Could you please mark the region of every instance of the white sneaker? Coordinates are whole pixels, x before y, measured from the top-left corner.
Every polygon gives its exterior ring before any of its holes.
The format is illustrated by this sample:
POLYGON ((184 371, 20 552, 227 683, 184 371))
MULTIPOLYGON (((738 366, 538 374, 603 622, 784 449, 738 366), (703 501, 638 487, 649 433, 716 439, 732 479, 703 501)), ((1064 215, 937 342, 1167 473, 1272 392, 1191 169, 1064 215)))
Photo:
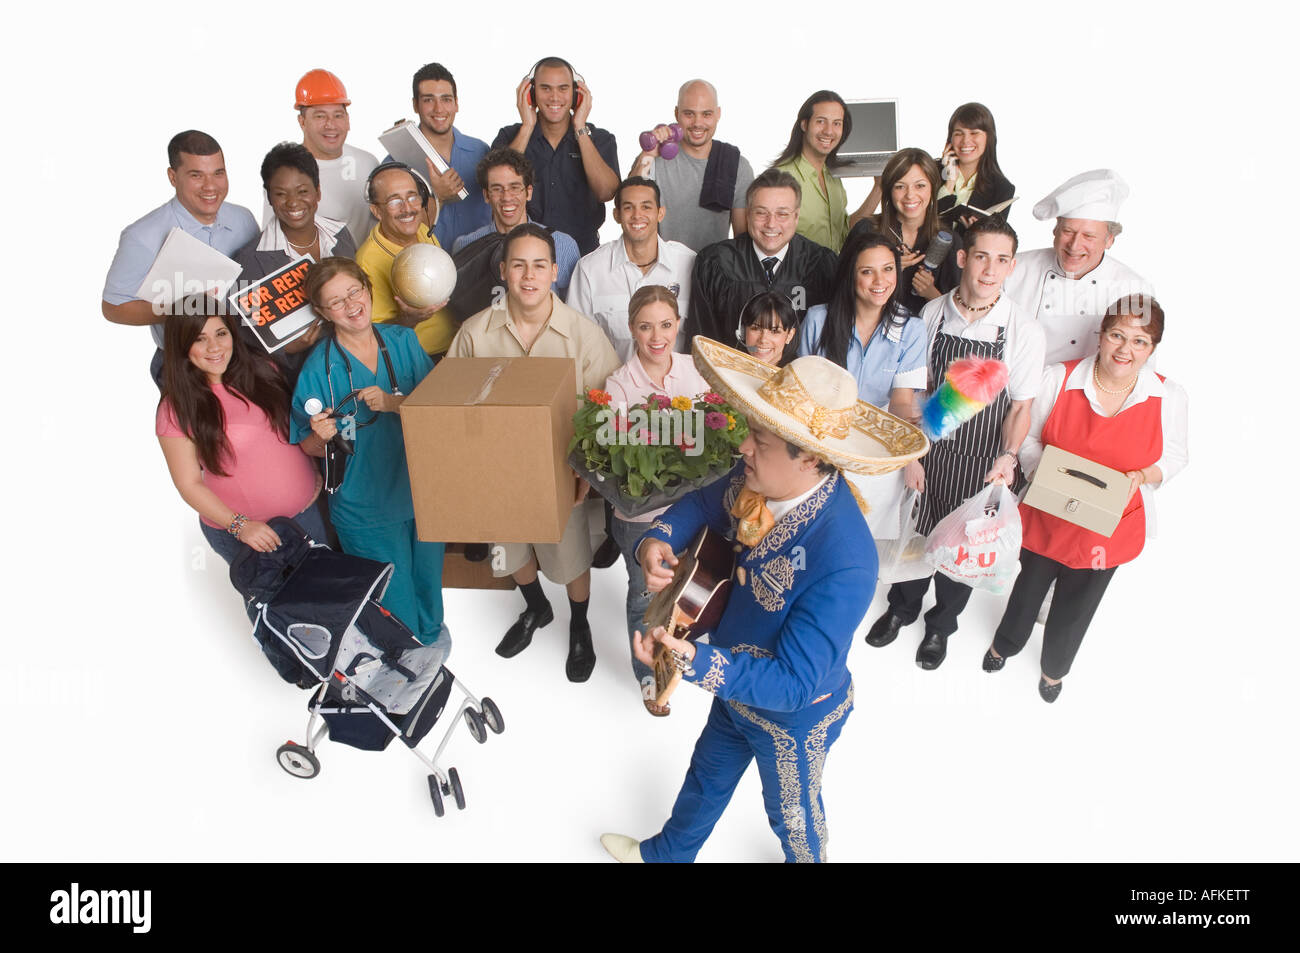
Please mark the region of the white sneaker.
POLYGON ((621 863, 643 863, 639 848, 640 842, 630 836, 614 833, 605 833, 600 836, 601 844, 614 859, 621 863))

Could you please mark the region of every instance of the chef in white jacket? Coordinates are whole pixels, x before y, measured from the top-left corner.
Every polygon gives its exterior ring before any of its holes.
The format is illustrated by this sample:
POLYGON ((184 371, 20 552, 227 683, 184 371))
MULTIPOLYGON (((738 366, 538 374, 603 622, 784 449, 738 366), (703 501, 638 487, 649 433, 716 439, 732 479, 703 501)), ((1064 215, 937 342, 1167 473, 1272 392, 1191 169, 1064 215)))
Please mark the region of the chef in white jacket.
POLYGON ((1121 297, 1140 294, 1154 295, 1154 288, 1140 275, 1108 253, 1122 227, 1118 221, 1119 207, 1129 194, 1128 186, 1114 170, 1098 169, 1074 176, 1035 205, 1032 213, 1040 222, 1055 218, 1053 247, 1020 252, 1014 272, 1007 279, 1004 291, 1039 321, 1047 340, 1046 365, 1081 358, 1097 352, 1099 328, 1107 307, 1121 297))

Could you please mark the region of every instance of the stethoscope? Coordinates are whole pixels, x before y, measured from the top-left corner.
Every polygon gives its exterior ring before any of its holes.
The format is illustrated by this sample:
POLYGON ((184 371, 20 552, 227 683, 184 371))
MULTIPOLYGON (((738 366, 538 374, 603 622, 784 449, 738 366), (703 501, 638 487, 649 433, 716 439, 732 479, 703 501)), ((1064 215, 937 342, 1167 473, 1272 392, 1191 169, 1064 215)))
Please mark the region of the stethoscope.
MULTIPOLYGON (((349 417, 353 419, 352 431, 361 429, 374 423, 379 417, 378 412, 372 412, 372 417, 364 423, 356 422, 356 413, 359 409, 357 402, 358 389, 354 387, 351 363, 345 348, 338 347, 348 381, 349 391, 341 401, 335 403, 332 375, 330 369, 330 355, 334 340, 333 333, 326 338, 324 358, 327 384, 331 409, 330 419, 349 417), (358 406, 349 414, 343 410, 350 403, 358 406)), ((391 385, 391 393, 397 396, 401 396, 396 376, 386 344, 376 328, 372 327, 391 385)), ((352 447, 347 447, 349 453, 352 447)))

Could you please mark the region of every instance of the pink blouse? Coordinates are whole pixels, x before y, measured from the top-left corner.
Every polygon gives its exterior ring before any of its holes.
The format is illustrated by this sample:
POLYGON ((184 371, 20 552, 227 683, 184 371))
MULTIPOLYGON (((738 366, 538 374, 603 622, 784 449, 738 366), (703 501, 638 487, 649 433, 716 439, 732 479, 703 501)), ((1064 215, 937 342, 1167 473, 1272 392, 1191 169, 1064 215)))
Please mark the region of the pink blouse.
MULTIPOLYGON (((203 471, 203 482, 225 505, 253 520, 264 522, 272 516, 294 516, 306 508, 316 493, 316 469, 312 460, 297 446, 286 442, 275 429, 264 412, 250 401, 246 402, 218 383, 213 389, 219 400, 225 416, 227 437, 232 451, 231 458, 221 461, 229 476, 220 476, 203 471)), ((156 418, 156 434, 160 437, 190 437, 180 428, 169 400, 164 399, 159 406, 156 418)), ((201 515, 204 525, 222 528, 201 515)))

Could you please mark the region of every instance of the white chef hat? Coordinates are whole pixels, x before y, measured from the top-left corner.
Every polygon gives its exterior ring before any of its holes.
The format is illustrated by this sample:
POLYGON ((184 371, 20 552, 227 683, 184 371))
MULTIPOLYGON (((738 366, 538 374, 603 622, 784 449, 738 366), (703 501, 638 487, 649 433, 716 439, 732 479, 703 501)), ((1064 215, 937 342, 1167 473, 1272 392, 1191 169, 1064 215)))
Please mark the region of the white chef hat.
POLYGON ((1069 179, 1036 204, 1031 212, 1039 221, 1060 218, 1070 218, 1109 222, 1117 222, 1120 206, 1130 193, 1128 185, 1113 169, 1098 169, 1081 173, 1069 179))

